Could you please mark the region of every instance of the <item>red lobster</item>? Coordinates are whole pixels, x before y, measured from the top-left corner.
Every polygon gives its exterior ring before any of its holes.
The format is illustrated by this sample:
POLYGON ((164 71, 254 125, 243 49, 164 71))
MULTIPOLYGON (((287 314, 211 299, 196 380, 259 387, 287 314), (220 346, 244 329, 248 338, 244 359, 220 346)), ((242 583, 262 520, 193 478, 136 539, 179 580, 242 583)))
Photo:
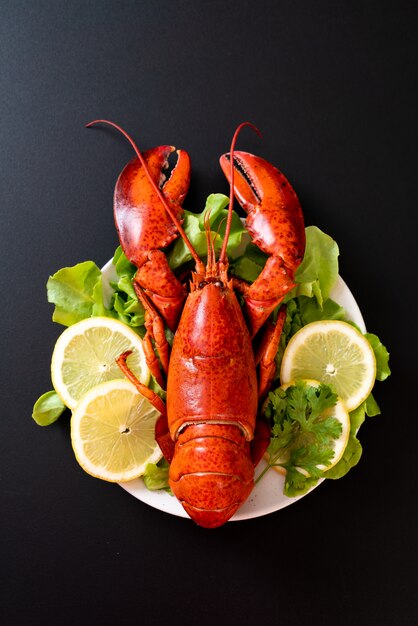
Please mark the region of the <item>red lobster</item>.
POLYGON ((305 235, 302 211, 295 192, 283 174, 267 161, 248 153, 235 151, 235 143, 241 127, 252 124, 246 122, 238 127, 233 138, 230 152, 221 156, 220 164, 230 184, 230 202, 222 247, 217 261, 208 218, 205 225, 207 240, 207 262, 204 266, 182 228, 182 202, 188 190, 190 178, 190 158, 184 150, 177 150, 178 161, 167 182, 163 174, 169 156, 176 148, 162 145, 142 154, 125 130, 106 120, 96 120, 86 126, 101 122, 112 125, 127 138, 138 155, 122 171, 116 185, 114 199, 115 221, 124 254, 138 268, 133 282, 135 290, 146 311, 144 346, 148 365, 159 384, 167 391, 166 406, 159 396, 140 383, 126 365, 127 353, 118 358, 119 365, 140 391, 154 404, 161 414, 156 426, 156 439, 170 465, 169 482, 171 489, 191 518, 202 527, 213 528, 224 524, 248 497, 254 485, 254 469, 264 453, 269 441, 270 428, 261 418, 257 419, 258 407, 268 390, 275 372, 275 357, 285 316, 284 306, 280 309, 275 326, 267 319, 295 283, 295 272, 304 255, 305 235), (246 227, 254 243, 269 256, 263 270, 252 285, 229 276, 226 250, 231 223, 234 194, 247 213, 246 227), (163 250, 181 234, 196 264, 191 279, 189 292, 171 270, 163 250), (171 351, 164 332, 165 323, 175 334, 171 351), (244 306, 242 310, 233 289, 243 294, 244 306), (255 353, 253 347, 255 335, 260 338, 255 353))

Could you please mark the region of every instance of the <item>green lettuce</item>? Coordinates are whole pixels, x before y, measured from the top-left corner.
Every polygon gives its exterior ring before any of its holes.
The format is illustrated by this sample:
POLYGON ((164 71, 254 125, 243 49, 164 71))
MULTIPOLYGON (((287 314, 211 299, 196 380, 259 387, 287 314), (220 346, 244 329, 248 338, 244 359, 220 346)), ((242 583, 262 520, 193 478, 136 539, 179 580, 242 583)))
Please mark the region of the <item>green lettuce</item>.
POLYGON ((338 276, 338 264, 339 248, 335 241, 328 235, 315 226, 309 226, 305 229, 306 237, 306 247, 304 257, 296 272, 295 280, 298 284, 295 290, 297 296, 303 295, 310 297, 315 297, 321 308, 329 296, 338 276))
POLYGON ((147 489, 152 490, 160 490, 162 489, 172 493, 168 483, 169 465, 165 458, 163 458, 156 464, 147 464, 145 472, 142 478, 147 489))
POLYGON ((62 268, 47 280, 47 292, 48 302, 53 303, 55 307, 52 320, 65 326, 69 326, 91 316, 105 315, 109 313, 103 305, 102 275, 100 270, 93 261, 85 261, 74 266, 62 268))
POLYGON ((246 247, 244 253, 239 257, 231 262, 230 267, 231 274, 249 283, 253 282, 257 279, 263 268, 268 258, 268 256, 261 251, 256 245, 250 242, 246 247))
POLYGON ((126 277, 132 279, 134 276, 137 270, 136 266, 129 261, 123 251, 121 246, 118 246, 115 252, 113 257, 112 262, 115 268, 117 274, 119 278, 126 277))
POLYGON ((385 346, 381 342, 377 335, 370 333, 365 333, 365 336, 369 342, 374 352, 376 360, 376 379, 379 381, 384 381, 391 373, 389 365, 389 353, 385 346))
POLYGON ((350 434, 347 446, 340 461, 332 468, 326 472, 325 477, 332 479, 337 479, 342 477, 348 473, 348 471, 358 463, 362 454, 362 447, 357 437, 358 430, 365 420, 366 416, 372 417, 380 414, 380 409, 371 393, 366 400, 361 405, 349 413, 350 419, 350 434))
POLYGON ((135 266, 130 263, 119 246, 114 255, 114 264, 118 279, 110 284, 113 290, 109 306, 104 306, 103 277, 97 265, 92 261, 86 261, 73 266, 58 270, 47 282, 47 293, 48 301, 54 304, 53 321, 65 326, 69 326, 89 317, 98 316, 112 317, 120 320, 133 328, 143 335, 145 331, 144 324, 144 310, 137 298, 131 282, 136 270, 135 266))
POLYGON ((350 469, 358 463, 362 454, 362 447, 360 442, 354 434, 350 431, 349 439, 343 455, 339 462, 333 467, 325 472, 325 477, 329 479, 338 479, 346 475, 350 469))
POLYGON ((145 319, 145 312, 143 306, 138 300, 133 286, 132 281, 137 269, 127 258, 123 252, 120 245, 116 250, 113 259, 113 263, 119 280, 111 282, 111 286, 113 290, 110 302, 110 310, 114 312, 121 321, 138 331, 142 337, 145 333, 145 329, 144 325, 145 319))
POLYGON ((65 410, 66 407, 61 400, 55 391, 48 391, 41 396, 35 403, 33 408, 32 417, 37 424, 41 426, 46 426, 55 422, 65 410))
MULTIPOLYGON (((305 228, 306 242, 304 257, 295 274, 295 281, 299 284, 285 297, 285 303, 299 296, 305 296, 309 298, 314 298, 320 309, 324 306, 338 277, 338 264, 339 248, 334 240, 315 226, 309 226, 305 228)), ((248 282, 253 282, 258 277, 264 266, 268 257, 257 246, 250 242, 246 247, 242 255, 231 262, 231 274, 248 282)), ((324 317, 320 319, 329 319, 324 317)))
MULTIPOLYGON (((227 208, 230 199, 222 194, 211 194, 207 199, 205 207, 202 213, 196 214, 184 210, 184 217, 183 228, 190 242, 201 259, 205 259, 207 255, 207 240, 204 226, 205 216, 209 216, 211 234, 217 256, 220 251, 223 243, 228 212, 227 208)), ((230 234, 227 246, 228 257, 234 258, 240 254, 239 250, 244 236, 247 235, 245 228, 237 213, 233 212, 230 234)), ((167 254, 169 266, 173 271, 177 270, 182 266, 192 261, 192 255, 181 237, 178 237, 167 254)))
POLYGON ((322 305, 320 305, 317 299, 304 296, 298 296, 296 299, 298 305, 303 326, 314 321, 327 320, 344 320, 346 316, 345 309, 333 300, 329 298, 324 301, 322 305))

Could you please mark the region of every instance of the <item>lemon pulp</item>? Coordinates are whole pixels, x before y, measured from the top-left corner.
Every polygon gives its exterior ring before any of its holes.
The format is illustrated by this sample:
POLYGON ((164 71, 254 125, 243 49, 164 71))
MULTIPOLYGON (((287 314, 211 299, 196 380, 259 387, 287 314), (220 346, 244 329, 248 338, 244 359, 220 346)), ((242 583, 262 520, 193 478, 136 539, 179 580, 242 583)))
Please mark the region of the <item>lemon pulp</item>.
POLYGON ((147 463, 155 463, 162 457, 160 449, 154 438, 155 425, 160 413, 135 389, 131 382, 124 380, 112 380, 95 387, 85 394, 73 413, 71 420, 71 441, 76 458, 85 471, 98 478, 112 482, 121 482, 131 480, 144 474, 147 463))
POLYGON ((54 388, 66 406, 73 410, 86 392, 104 382, 116 379, 123 379, 124 375, 116 363, 117 356, 131 349, 132 353, 128 358, 127 364, 140 381, 145 384, 149 382, 150 374, 146 362, 141 339, 133 330, 118 320, 104 317, 92 317, 84 320, 67 328, 58 339, 53 352, 51 367, 51 375, 54 388))
POLYGON ((373 387, 376 374, 376 365, 374 353, 366 338, 350 324, 340 321, 319 321, 307 325, 300 330, 290 339, 283 356, 280 375, 281 383, 284 384, 297 379, 314 379, 331 386, 345 405, 348 411, 354 410, 367 398, 373 387))

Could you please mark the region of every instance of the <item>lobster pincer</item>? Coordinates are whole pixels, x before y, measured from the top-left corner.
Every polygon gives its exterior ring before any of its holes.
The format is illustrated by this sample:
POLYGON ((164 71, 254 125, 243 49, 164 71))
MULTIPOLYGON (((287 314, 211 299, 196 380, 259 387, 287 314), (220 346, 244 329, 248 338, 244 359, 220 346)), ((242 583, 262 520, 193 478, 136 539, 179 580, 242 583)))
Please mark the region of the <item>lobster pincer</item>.
MULTIPOLYGON (((243 290, 247 318, 249 322, 252 336, 254 336, 272 312, 295 285, 295 273, 303 257, 305 248, 305 234, 302 210, 295 192, 286 177, 274 166, 260 157, 245 152, 235 151, 233 156, 234 174, 234 195, 247 214, 245 224, 253 242, 269 257, 261 273, 254 283, 243 290)), ((230 153, 221 156, 220 163, 226 177, 231 184, 231 172, 230 153)))
MULTIPOLYGON (((171 145, 162 145, 140 154, 132 140, 122 128, 107 120, 96 120, 86 125, 88 127, 101 122, 114 127, 126 137, 135 150, 137 157, 130 161, 122 171, 117 181, 114 194, 114 219, 123 251, 130 262, 138 268, 134 281, 152 302, 171 330, 175 330, 187 295, 186 290, 170 269, 166 256, 162 250, 182 233, 183 212, 182 203, 188 191, 190 180, 190 157, 185 150, 177 150, 171 145), (177 154, 177 162, 167 181, 164 172, 168 167, 168 158, 175 150, 177 154)), ((199 257, 195 260, 203 267, 199 257)))
POLYGON ((165 248, 179 235, 173 221, 168 214, 155 188, 157 184, 177 219, 181 222, 183 212, 181 204, 188 189, 190 178, 190 160, 187 152, 179 151, 177 164, 167 182, 163 183, 163 171, 169 156, 175 149, 170 146, 160 146, 144 153, 143 157, 147 166, 147 173, 138 159, 134 159, 124 168, 116 184, 114 200, 114 218, 123 250, 129 261, 138 268, 135 280, 148 296, 172 329, 176 326, 186 295, 184 288, 174 275, 168 265, 167 259, 161 249, 165 248), (153 181, 148 177, 148 172, 152 175, 153 181))

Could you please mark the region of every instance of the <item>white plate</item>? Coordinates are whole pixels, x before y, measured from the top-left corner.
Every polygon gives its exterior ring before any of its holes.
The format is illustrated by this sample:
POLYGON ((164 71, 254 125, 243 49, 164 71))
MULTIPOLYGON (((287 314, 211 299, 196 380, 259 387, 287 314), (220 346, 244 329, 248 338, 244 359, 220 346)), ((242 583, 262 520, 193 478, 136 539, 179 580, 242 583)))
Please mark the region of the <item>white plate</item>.
MULTIPOLYGON (((230 521, 239 521, 266 515, 290 505, 305 496, 289 498, 283 494, 284 476, 271 469, 254 488, 250 496, 230 521)), ((189 517, 177 499, 163 491, 149 491, 140 478, 126 483, 119 483, 122 488, 141 501, 159 510, 185 518, 189 517)), ((356 323, 362 331, 366 331, 365 324, 359 308, 351 292, 343 279, 339 276, 330 297, 344 308, 348 319, 356 323)), ((116 275, 111 260, 102 269, 103 276, 109 281, 116 280, 116 275)), ((265 468, 265 462, 261 461, 256 470, 256 477, 265 468)), ((111 290, 110 286, 105 285, 105 296, 110 296, 111 290)))

